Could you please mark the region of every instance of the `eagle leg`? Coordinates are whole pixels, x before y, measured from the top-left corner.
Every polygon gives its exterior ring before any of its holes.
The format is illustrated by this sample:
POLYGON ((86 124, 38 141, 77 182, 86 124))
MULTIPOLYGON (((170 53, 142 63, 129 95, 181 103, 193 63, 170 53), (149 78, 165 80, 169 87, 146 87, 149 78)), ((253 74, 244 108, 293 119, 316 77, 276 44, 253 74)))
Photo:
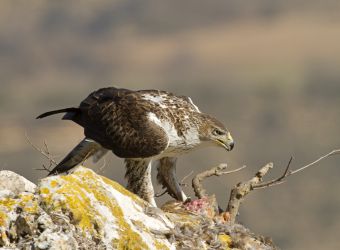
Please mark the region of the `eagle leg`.
POLYGON ((174 198, 180 201, 186 201, 188 198, 183 191, 178 182, 176 176, 176 162, 177 158, 171 157, 164 157, 159 160, 159 163, 157 168, 158 170, 157 179, 159 183, 163 185, 167 190, 168 193, 174 198))
POLYGON ((127 180, 127 189, 136 194, 143 199, 150 203, 152 206, 157 207, 154 197, 154 191, 152 183, 151 174, 151 159, 143 159, 139 160, 129 159, 125 159, 126 172, 125 176, 127 180))

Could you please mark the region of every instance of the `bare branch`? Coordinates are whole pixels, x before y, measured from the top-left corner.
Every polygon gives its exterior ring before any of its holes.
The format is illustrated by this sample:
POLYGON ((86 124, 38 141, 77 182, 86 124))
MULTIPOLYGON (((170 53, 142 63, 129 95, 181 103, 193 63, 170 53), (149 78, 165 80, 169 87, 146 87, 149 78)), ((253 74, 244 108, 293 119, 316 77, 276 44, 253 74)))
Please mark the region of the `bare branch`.
POLYGON ((46 141, 45 140, 43 141, 44 145, 46 154, 50 155, 50 154, 46 141))
POLYGON ((192 182, 192 186, 194 190, 196 197, 201 198, 207 196, 206 190, 203 188, 202 181, 206 178, 213 176, 219 176, 228 174, 232 173, 237 172, 245 168, 247 166, 243 166, 237 169, 229 171, 225 171, 223 170, 227 169, 227 164, 219 164, 219 165, 212 168, 196 175, 193 179, 192 182))
POLYGON ((42 168, 33 168, 36 170, 41 170, 50 172, 51 170, 51 168, 52 166, 50 162, 49 166, 47 166, 44 164, 43 163, 42 168))
POLYGON ((261 183, 254 186, 253 185, 253 189, 258 189, 265 188, 284 183, 286 178, 290 176, 306 169, 316 164, 322 160, 334 155, 339 154, 340 154, 340 149, 336 149, 320 157, 316 160, 295 170, 289 170, 293 157, 291 157, 287 166, 284 171, 283 175, 276 179, 271 180, 266 182, 261 183))
POLYGON ((275 179, 265 182, 261 179, 266 175, 271 168, 273 168, 273 164, 269 163, 263 167, 257 172, 253 178, 248 181, 238 183, 232 190, 231 192, 227 210, 230 214, 230 222, 234 224, 240 206, 246 195, 250 193, 253 190, 265 188, 284 183, 286 178, 292 175, 302 171, 309 167, 314 165, 322 160, 334 155, 340 154, 340 149, 336 149, 322 156, 316 160, 295 170, 290 170, 290 168, 293 158, 291 157, 282 175, 275 179))
POLYGON ((253 189, 259 189, 268 187, 281 184, 285 182, 284 181, 283 179, 290 175, 291 172, 289 170, 291 163, 293 159, 293 157, 291 157, 287 165, 283 174, 279 177, 270 181, 260 183, 253 185, 253 189))
POLYGON ((37 151, 42 154, 45 158, 49 160, 49 166, 47 166, 44 164, 43 163, 42 168, 35 170, 42 170, 50 172, 51 167, 57 165, 57 163, 53 158, 50 152, 49 151, 46 141, 44 141, 44 149, 42 149, 34 145, 30 140, 27 134, 28 133, 25 133, 25 137, 27 142, 37 151))
POLYGON ((233 170, 223 172, 220 174, 226 175, 224 174, 229 174, 241 171, 242 170, 248 166, 244 165, 243 166, 233 170))
POLYGON ((322 160, 334 155, 339 154, 340 154, 340 149, 335 149, 337 150, 334 150, 322 156, 316 160, 304 166, 290 172, 289 175, 292 175, 297 173, 305 169, 314 165, 322 160))

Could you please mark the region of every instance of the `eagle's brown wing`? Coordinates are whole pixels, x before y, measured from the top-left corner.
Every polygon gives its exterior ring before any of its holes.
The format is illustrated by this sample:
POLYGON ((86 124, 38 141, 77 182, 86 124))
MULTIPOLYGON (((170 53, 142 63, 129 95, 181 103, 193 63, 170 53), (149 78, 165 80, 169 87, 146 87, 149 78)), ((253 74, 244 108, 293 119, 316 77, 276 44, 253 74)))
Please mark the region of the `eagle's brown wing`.
POLYGON ((153 156, 159 154, 166 149, 168 142, 168 138, 164 130, 152 122, 148 120, 147 115, 148 110, 141 101, 137 93, 126 89, 104 88, 90 94, 79 106, 80 112, 77 117, 78 123, 84 127, 86 137, 93 139, 104 147, 113 151, 118 157, 127 158, 144 158, 153 156))

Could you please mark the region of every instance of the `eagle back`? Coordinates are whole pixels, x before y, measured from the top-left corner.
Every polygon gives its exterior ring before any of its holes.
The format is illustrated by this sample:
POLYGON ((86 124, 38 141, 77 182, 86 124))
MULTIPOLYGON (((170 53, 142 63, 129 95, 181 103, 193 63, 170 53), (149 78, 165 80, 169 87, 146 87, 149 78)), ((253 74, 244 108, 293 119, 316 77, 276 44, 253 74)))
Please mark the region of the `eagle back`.
POLYGON ((168 138, 164 130, 147 119, 147 111, 145 106, 140 102, 139 93, 125 89, 109 88, 104 88, 92 93, 80 104, 81 116, 81 124, 85 130, 85 135, 101 144, 104 147, 113 151, 118 156, 124 158, 147 158, 159 154, 165 150, 168 145, 168 138))

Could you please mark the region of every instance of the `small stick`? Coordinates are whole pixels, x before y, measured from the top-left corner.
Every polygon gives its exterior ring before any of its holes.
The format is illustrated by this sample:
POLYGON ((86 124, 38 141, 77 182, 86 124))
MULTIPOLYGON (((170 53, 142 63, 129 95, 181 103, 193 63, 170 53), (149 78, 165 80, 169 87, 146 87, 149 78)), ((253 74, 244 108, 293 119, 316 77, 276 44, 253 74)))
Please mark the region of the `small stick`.
POLYGON ((37 151, 43 155, 43 156, 49 160, 49 166, 47 167, 43 163, 42 168, 36 170, 44 170, 50 172, 50 169, 53 165, 57 165, 57 162, 54 160, 49 151, 46 141, 44 141, 44 144, 45 150, 42 149, 34 145, 30 140, 27 134, 28 133, 25 133, 25 137, 27 142, 37 151))
MULTIPOLYGON (((47 149, 47 152, 46 152, 40 148, 39 148, 32 143, 29 138, 26 132, 25 134, 26 140, 33 148, 39 152, 46 158, 52 162, 56 165, 57 165, 57 162, 53 159, 47 149)), ((47 145, 45 141, 44 142, 45 147, 47 147, 47 145)))
POLYGON ((243 166, 237 169, 229 171, 225 171, 223 170, 227 169, 227 164, 225 164, 223 163, 210 169, 198 174, 193 178, 192 182, 192 186, 194 190, 196 197, 200 199, 208 195, 205 189, 203 188, 202 181, 206 178, 213 176, 219 176, 237 172, 245 168, 247 166, 243 166))
POLYGON ((275 179, 269 181, 254 185, 253 188, 254 189, 258 189, 265 188, 284 183, 286 178, 297 173, 302 171, 316 164, 322 160, 334 155, 339 154, 340 154, 340 149, 335 149, 337 150, 332 150, 332 151, 324 155, 323 155, 316 160, 312 162, 297 169, 293 170, 289 170, 293 157, 291 157, 287 166, 286 167, 284 172, 279 178, 275 179))
POLYGON ((292 175, 297 173, 309 167, 314 165, 324 159, 337 154, 340 154, 340 149, 335 149, 337 150, 334 150, 322 156, 316 160, 308 164, 293 171, 291 171, 289 175, 292 175))

